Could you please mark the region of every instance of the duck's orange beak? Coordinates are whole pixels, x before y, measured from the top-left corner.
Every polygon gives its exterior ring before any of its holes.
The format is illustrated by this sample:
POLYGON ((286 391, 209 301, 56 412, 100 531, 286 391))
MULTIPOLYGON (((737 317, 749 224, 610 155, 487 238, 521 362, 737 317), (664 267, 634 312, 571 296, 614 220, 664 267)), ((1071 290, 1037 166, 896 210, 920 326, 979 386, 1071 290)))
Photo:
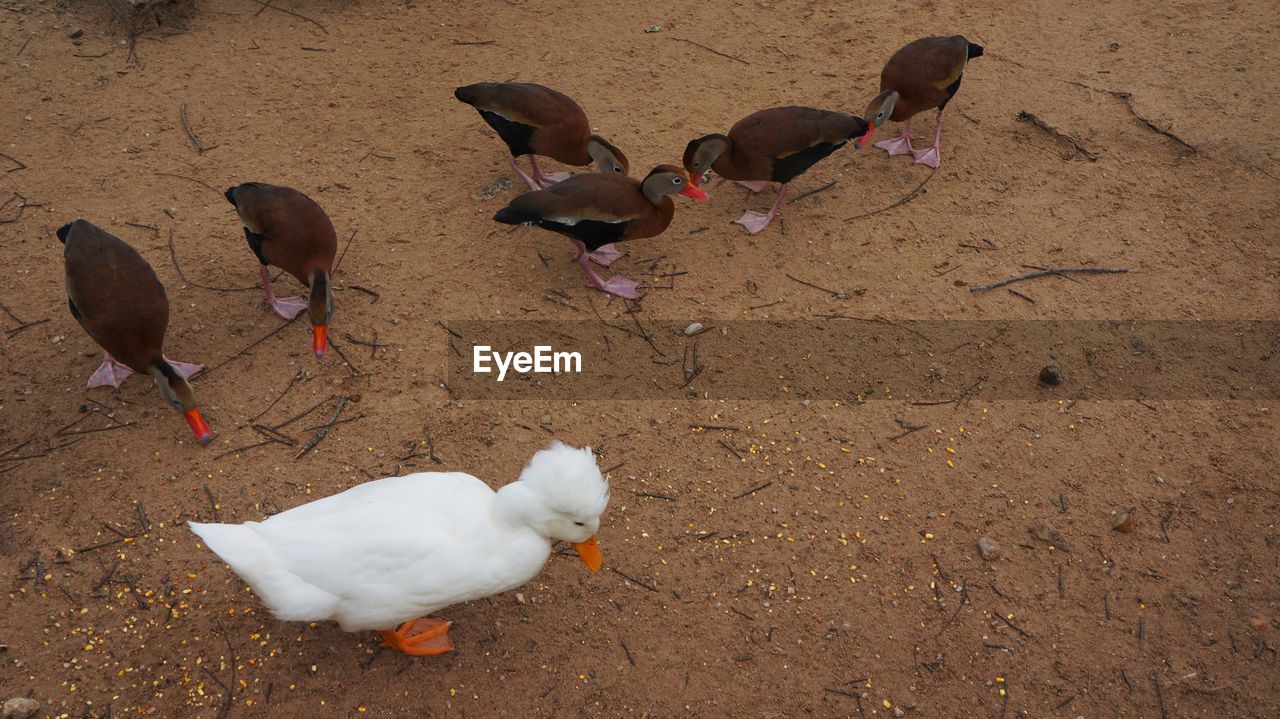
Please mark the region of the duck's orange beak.
POLYGON ((327 325, 313 325, 313 353, 317 359, 322 358, 328 349, 327 330, 327 325))
POLYGON ((854 143, 856 149, 861 149, 865 144, 869 142, 875 130, 875 126, 873 122, 868 124, 868 129, 865 134, 859 137, 854 143))
POLYGON ((679 194, 687 196, 700 201, 705 201, 709 199, 709 195, 704 191, 702 190, 691 180, 679 194))
POLYGON ((603 562, 603 556, 598 544, 597 537, 593 536, 583 542, 572 545, 577 552, 582 561, 586 564, 591 571, 595 572, 601 569, 603 562))
POLYGON ((202 443, 207 443, 212 440, 212 434, 210 428, 200 415, 198 408, 193 408, 183 413, 185 418, 196 437, 197 440, 202 443))

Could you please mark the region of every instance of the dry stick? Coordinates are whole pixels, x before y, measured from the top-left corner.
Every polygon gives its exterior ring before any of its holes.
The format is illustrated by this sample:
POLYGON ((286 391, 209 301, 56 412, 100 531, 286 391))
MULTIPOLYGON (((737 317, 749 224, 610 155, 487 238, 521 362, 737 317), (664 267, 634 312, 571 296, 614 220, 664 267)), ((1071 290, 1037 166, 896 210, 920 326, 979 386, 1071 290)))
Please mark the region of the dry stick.
POLYGON ((363 286, 354 284, 347 284, 346 287, 366 294, 373 297, 372 303, 376 303, 380 298, 380 293, 363 286))
POLYGON ((1033 113, 1023 110, 1018 113, 1015 119, 1020 122, 1028 122, 1046 132, 1066 140, 1075 149, 1077 153, 1082 155, 1091 162, 1097 162, 1098 156, 1083 146, 1072 136, 1050 125, 1033 113))
POLYGON ((334 412, 332 416, 326 425, 322 426, 312 438, 294 458, 299 459, 308 453, 324 439, 350 398, 344 395, 340 397, 334 412))
POLYGON ((118 423, 107 427, 78 430, 71 430, 58 432, 56 436, 68 436, 88 434, 114 430, 134 425, 136 422, 130 422, 118 423))
POLYGON ((225 686, 228 686, 227 697, 218 715, 217 719, 226 719, 234 702, 234 691, 237 681, 237 665, 233 647, 229 635, 226 630, 218 620, 217 625, 223 636, 228 649, 228 660, 231 670, 230 682, 225 686))
POLYGON ((248 421, 251 423, 255 422, 272 409, 295 385, 299 381, 305 376, 305 371, 299 370, 291 379, 286 389, 277 396, 264 410, 253 417, 248 421))
POLYGON ((743 58, 725 53, 698 42, 689 39, 671 36, 672 40, 683 42, 694 45, 719 56, 739 62, 746 65, 752 64, 743 58))
POLYGON ((241 350, 213 367, 204 370, 204 376, 206 377, 212 372, 218 369, 232 361, 246 354, 247 352, 271 337, 277 334, 290 325, 303 315, 299 314, 241 350))
POLYGON ((251 425, 252 429, 259 434, 268 439, 287 446, 297 446, 297 440, 274 430, 264 425, 255 423, 251 425))
POLYGON ((223 194, 223 191, 201 180, 184 175, 164 172, 154 172, 153 175, 160 176, 175 177, 199 184, 221 195, 223 194))
POLYGON ((326 27, 319 22, 311 18, 296 12, 277 7, 271 4, 271 0, 253 0, 263 6, 263 9, 269 8, 293 16, 311 23, 317 26, 327 35, 328 33, 326 27))
POLYGON ((666 501, 674 501, 678 498, 672 496, 656 493, 640 491, 633 491, 634 496, 643 497, 665 500, 666 501))
POLYGON ((625 640, 620 640, 620 644, 622 647, 630 664, 635 667, 636 663, 629 646, 625 640))
POLYGON ((615 567, 610 566, 610 570, 627 580, 652 592, 657 593, 659 590, 653 585, 639 580, 626 574, 615 567))
POLYGON ((220 522, 220 518, 219 514, 218 505, 212 492, 208 485, 209 484, 203 484, 203 490, 208 500, 212 515, 215 522, 220 522))
POLYGON ((717 439, 718 443, 736 457, 740 462, 743 461, 742 455, 732 446, 722 439, 717 439))
POLYGON ((349 359, 339 344, 335 343, 332 337, 329 337, 328 341, 330 346, 336 351, 343 360, 352 376, 360 376, 360 372, 349 359))
POLYGON ((793 276, 788 273, 784 273, 787 278, 793 281, 803 285, 829 293, 836 299, 848 299, 848 294, 843 292, 832 290, 793 276))
POLYGON ((793 204, 808 197, 821 193, 830 189, 836 185, 838 181, 836 180, 832 180, 823 185, 813 189, 803 192, 789 200, 787 204, 793 204))
POLYGON ((17 327, 10 329, 5 332, 7 338, 12 338, 31 327, 40 325, 48 322, 51 320, 47 318, 43 319, 24 323, 17 327))
POLYGON ((239 453, 246 450, 262 446, 276 443, 275 440, 269 439, 255 443, 232 449, 222 452, 214 457, 215 460, 228 456, 239 453))
POLYGON ((735 431, 741 431, 738 426, 718 424, 694 423, 688 426, 692 429, 714 430, 735 431))
POLYGON ((971 293, 989 290, 1017 282, 1023 281, 1050 275, 1063 275, 1071 273, 1086 274, 1121 274, 1128 273, 1129 269, 1103 268, 1051 268, 998 281, 970 288, 971 293))
POLYGON ((347 241, 344 245, 343 249, 334 266, 333 271, 329 274, 333 277, 337 272, 340 267, 350 245, 359 230, 353 230, 347 241))
POLYGON ((6 170, 6 174, 10 172, 16 171, 29 168, 26 164, 14 157, 5 153, 0 153, 0 157, 3 157, 15 163, 15 167, 6 170))
POLYGON ((1035 300, 1032 298, 1018 291, 1011 288, 1006 288, 1009 293, 1020 298, 1025 300, 1035 305, 1035 300))
POLYGON ((1029 639, 1033 637, 1030 634, 1015 624, 1004 615, 998 612, 993 613, 1005 624, 1022 636, 1029 639))
POLYGON ((1168 714, 1164 700, 1163 691, 1156 671, 1152 670, 1151 676, 1156 692, 1158 703, 1161 713, 1162 719, 1168 719, 1168 714))
MULTIPOLYGON (((359 414, 354 416, 341 419, 332 423, 331 427, 341 425, 352 422, 357 421, 366 417, 366 414, 359 414)), ((305 429, 302 431, 314 431, 320 429, 323 425, 316 425, 305 429)))
POLYGON ((151 526, 142 503, 138 501, 135 505, 136 511, 142 533, 145 534, 149 533, 151 526))
POLYGON ((190 126, 187 114, 187 106, 184 102, 180 108, 180 118, 182 126, 192 144, 199 154, 203 155, 207 150, 213 148, 206 148, 199 139, 190 126))
POLYGON ((927 428, 927 424, 916 425, 897 418, 896 422, 906 431, 888 438, 889 441, 895 441, 911 434, 917 431, 927 428))
POLYGON ((173 239, 174 233, 171 226, 168 236, 168 245, 170 257, 174 267, 180 278, 186 284, 195 287, 212 291, 223 292, 251 291, 259 289, 257 285, 249 287, 233 288, 224 288, 209 286, 194 282, 187 277, 182 269, 177 257, 173 239))
POLYGON ((736 500, 748 496, 772 485, 773 481, 767 481, 761 484, 736 495, 730 498, 736 500))
POLYGON ((889 206, 876 210, 860 214, 846 219, 845 222, 850 222, 879 214, 896 208, 912 201, 923 189, 925 185, 929 182, 936 172, 934 168, 916 188, 900 199, 889 206))

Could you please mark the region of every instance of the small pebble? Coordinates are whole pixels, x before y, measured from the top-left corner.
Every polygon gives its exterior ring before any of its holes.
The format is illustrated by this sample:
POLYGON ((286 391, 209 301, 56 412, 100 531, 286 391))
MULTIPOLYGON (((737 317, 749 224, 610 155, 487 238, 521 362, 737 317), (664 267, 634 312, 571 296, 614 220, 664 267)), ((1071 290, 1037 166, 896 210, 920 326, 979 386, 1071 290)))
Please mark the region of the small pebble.
POLYGON ((661 28, 658 26, 650 26, 643 31, 646 33, 657 33, 661 32, 661 28))
POLYGON ((39 709, 39 704, 37 701, 23 697, 12 698, 4 702, 1 716, 5 719, 29 719, 34 716, 39 709))
POLYGON ((83 36, 84 32, 82 28, 77 27, 72 29, 67 32, 67 37, 73 39, 79 38, 83 36))
POLYGON ((905 711, 900 707, 893 707, 893 716, 900 718, 905 716, 905 711))
POLYGON ((1133 531, 1135 524, 1135 514, 1134 510, 1128 510, 1118 514, 1112 526, 1113 530, 1118 532, 1127 534, 1133 531))
POLYGON ((1056 365, 1048 365, 1041 369, 1039 376, 1040 382, 1050 386, 1058 386, 1063 380, 1062 373, 1056 365))
POLYGON ((987 537, 982 537, 977 541, 978 550, 983 560, 992 561, 999 558, 1000 554, 1000 546, 996 541, 987 537))
POLYGON ((706 326, 699 322, 693 322, 684 329, 685 336, 693 336, 704 331, 706 326))

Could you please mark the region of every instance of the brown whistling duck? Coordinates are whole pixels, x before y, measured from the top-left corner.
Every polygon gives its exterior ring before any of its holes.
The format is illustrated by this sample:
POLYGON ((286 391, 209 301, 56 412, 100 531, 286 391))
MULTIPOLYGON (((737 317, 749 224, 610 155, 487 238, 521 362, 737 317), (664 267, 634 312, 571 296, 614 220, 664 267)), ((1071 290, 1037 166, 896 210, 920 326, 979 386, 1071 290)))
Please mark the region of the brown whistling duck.
POLYGON ((627 175, 629 168, 627 159, 621 151, 599 135, 593 134, 586 114, 578 104, 566 95, 541 85, 526 83, 478 83, 457 88, 454 93, 458 100, 474 107, 508 146, 511 156, 508 161, 513 170, 534 190, 542 189, 567 177, 567 173, 543 174, 537 160, 539 154, 572 166, 588 166, 594 161, 602 171, 627 175), (533 173, 532 179, 517 164, 516 157, 529 155, 533 173))
POLYGON ((591 269, 589 260, 606 266, 617 258, 611 255, 601 258, 595 251, 616 242, 656 236, 667 228, 673 218, 675 206, 669 195, 678 194, 706 201, 707 195, 694 184, 683 170, 671 165, 658 165, 641 181, 614 173, 597 173, 576 175, 549 188, 522 194, 496 213, 494 219, 501 223, 515 225, 534 225, 570 238, 578 249, 574 256, 594 288, 628 299, 636 299, 638 283, 618 275, 604 281, 591 269))
POLYGON ((260 274, 267 302, 280 317, 291 320, 306 309, 313 327, 313 352, 317 358, 322 357, 328 348, 327 333, 333 310, 332 274, 337 245, 336 232, 329 218, 316 202, 295 189, 259 183, 245 183, 226 190, 225 196, 238 211, 249 246, 261 263, 260 274), (275 298, 267 265, 273 265, 286 271, 310 289, 309 300, 298 297, 275 298))
POLYGON ((166 401, 183 414, 199 442, 205 443, 213 439, 210 429, 201 416, 188 378, 203 369, 202 365, 171 361, 163 355, 163 345, 169 318, 169 305, 164 288, 150 265, 134 248, 86 220, 79 219, 58 229, 57 236, 63 245, 69 310, 73 316, 104 352, 103 362, 90 378, 88 388, 110 385, 117 389, 127 377, 135 372, 150 374, 166 401))
POLYGON ((869 141, 876 128, 889 121, 904 122, 901 136, 875 144, 886 151, 890 156, 911 153, 915 162, 937 169, 940 159, 940 143, 945 107, 958 90, 968 61, 983 55, 983 47, 970 42, 960 35, 945 37, 929 37, 916 40, 897 51, 884 66, 881 75, 880 92, 868 105, 865 118, 870 127, 856 145, 860 147, 869 141), (916 150, 911 146, 910 123, 916 114, 934 107, 938 108, 934 144, 926 150, 916 150))
POLYGON ((781 184, 776 200, 767 215, 747 210, 737 221, 753 234, 761 231, 780 213, 789 182, 851 140, 864 134, 867 128, 864 120, 846 114, 805 107, 789 106, 758 111, 737 122, 727 134, 711 134, 691 141, 685 149, 683 163, 696 185, 704 181, 711 170, 728 179, 737 181, 755 192, 761 192, 772 181, 781 184))

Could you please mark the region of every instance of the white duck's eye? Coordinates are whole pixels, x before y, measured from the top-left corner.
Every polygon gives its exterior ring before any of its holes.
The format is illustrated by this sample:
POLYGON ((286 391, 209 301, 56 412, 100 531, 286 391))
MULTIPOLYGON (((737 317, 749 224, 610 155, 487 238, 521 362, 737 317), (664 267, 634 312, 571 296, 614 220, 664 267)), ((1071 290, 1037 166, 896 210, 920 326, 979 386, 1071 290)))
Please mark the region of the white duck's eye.
POLYGON ((585 526, 583 522, 575 521, 574 523, 576 527, 577 526, 582 527, 580 526, 585 526))

